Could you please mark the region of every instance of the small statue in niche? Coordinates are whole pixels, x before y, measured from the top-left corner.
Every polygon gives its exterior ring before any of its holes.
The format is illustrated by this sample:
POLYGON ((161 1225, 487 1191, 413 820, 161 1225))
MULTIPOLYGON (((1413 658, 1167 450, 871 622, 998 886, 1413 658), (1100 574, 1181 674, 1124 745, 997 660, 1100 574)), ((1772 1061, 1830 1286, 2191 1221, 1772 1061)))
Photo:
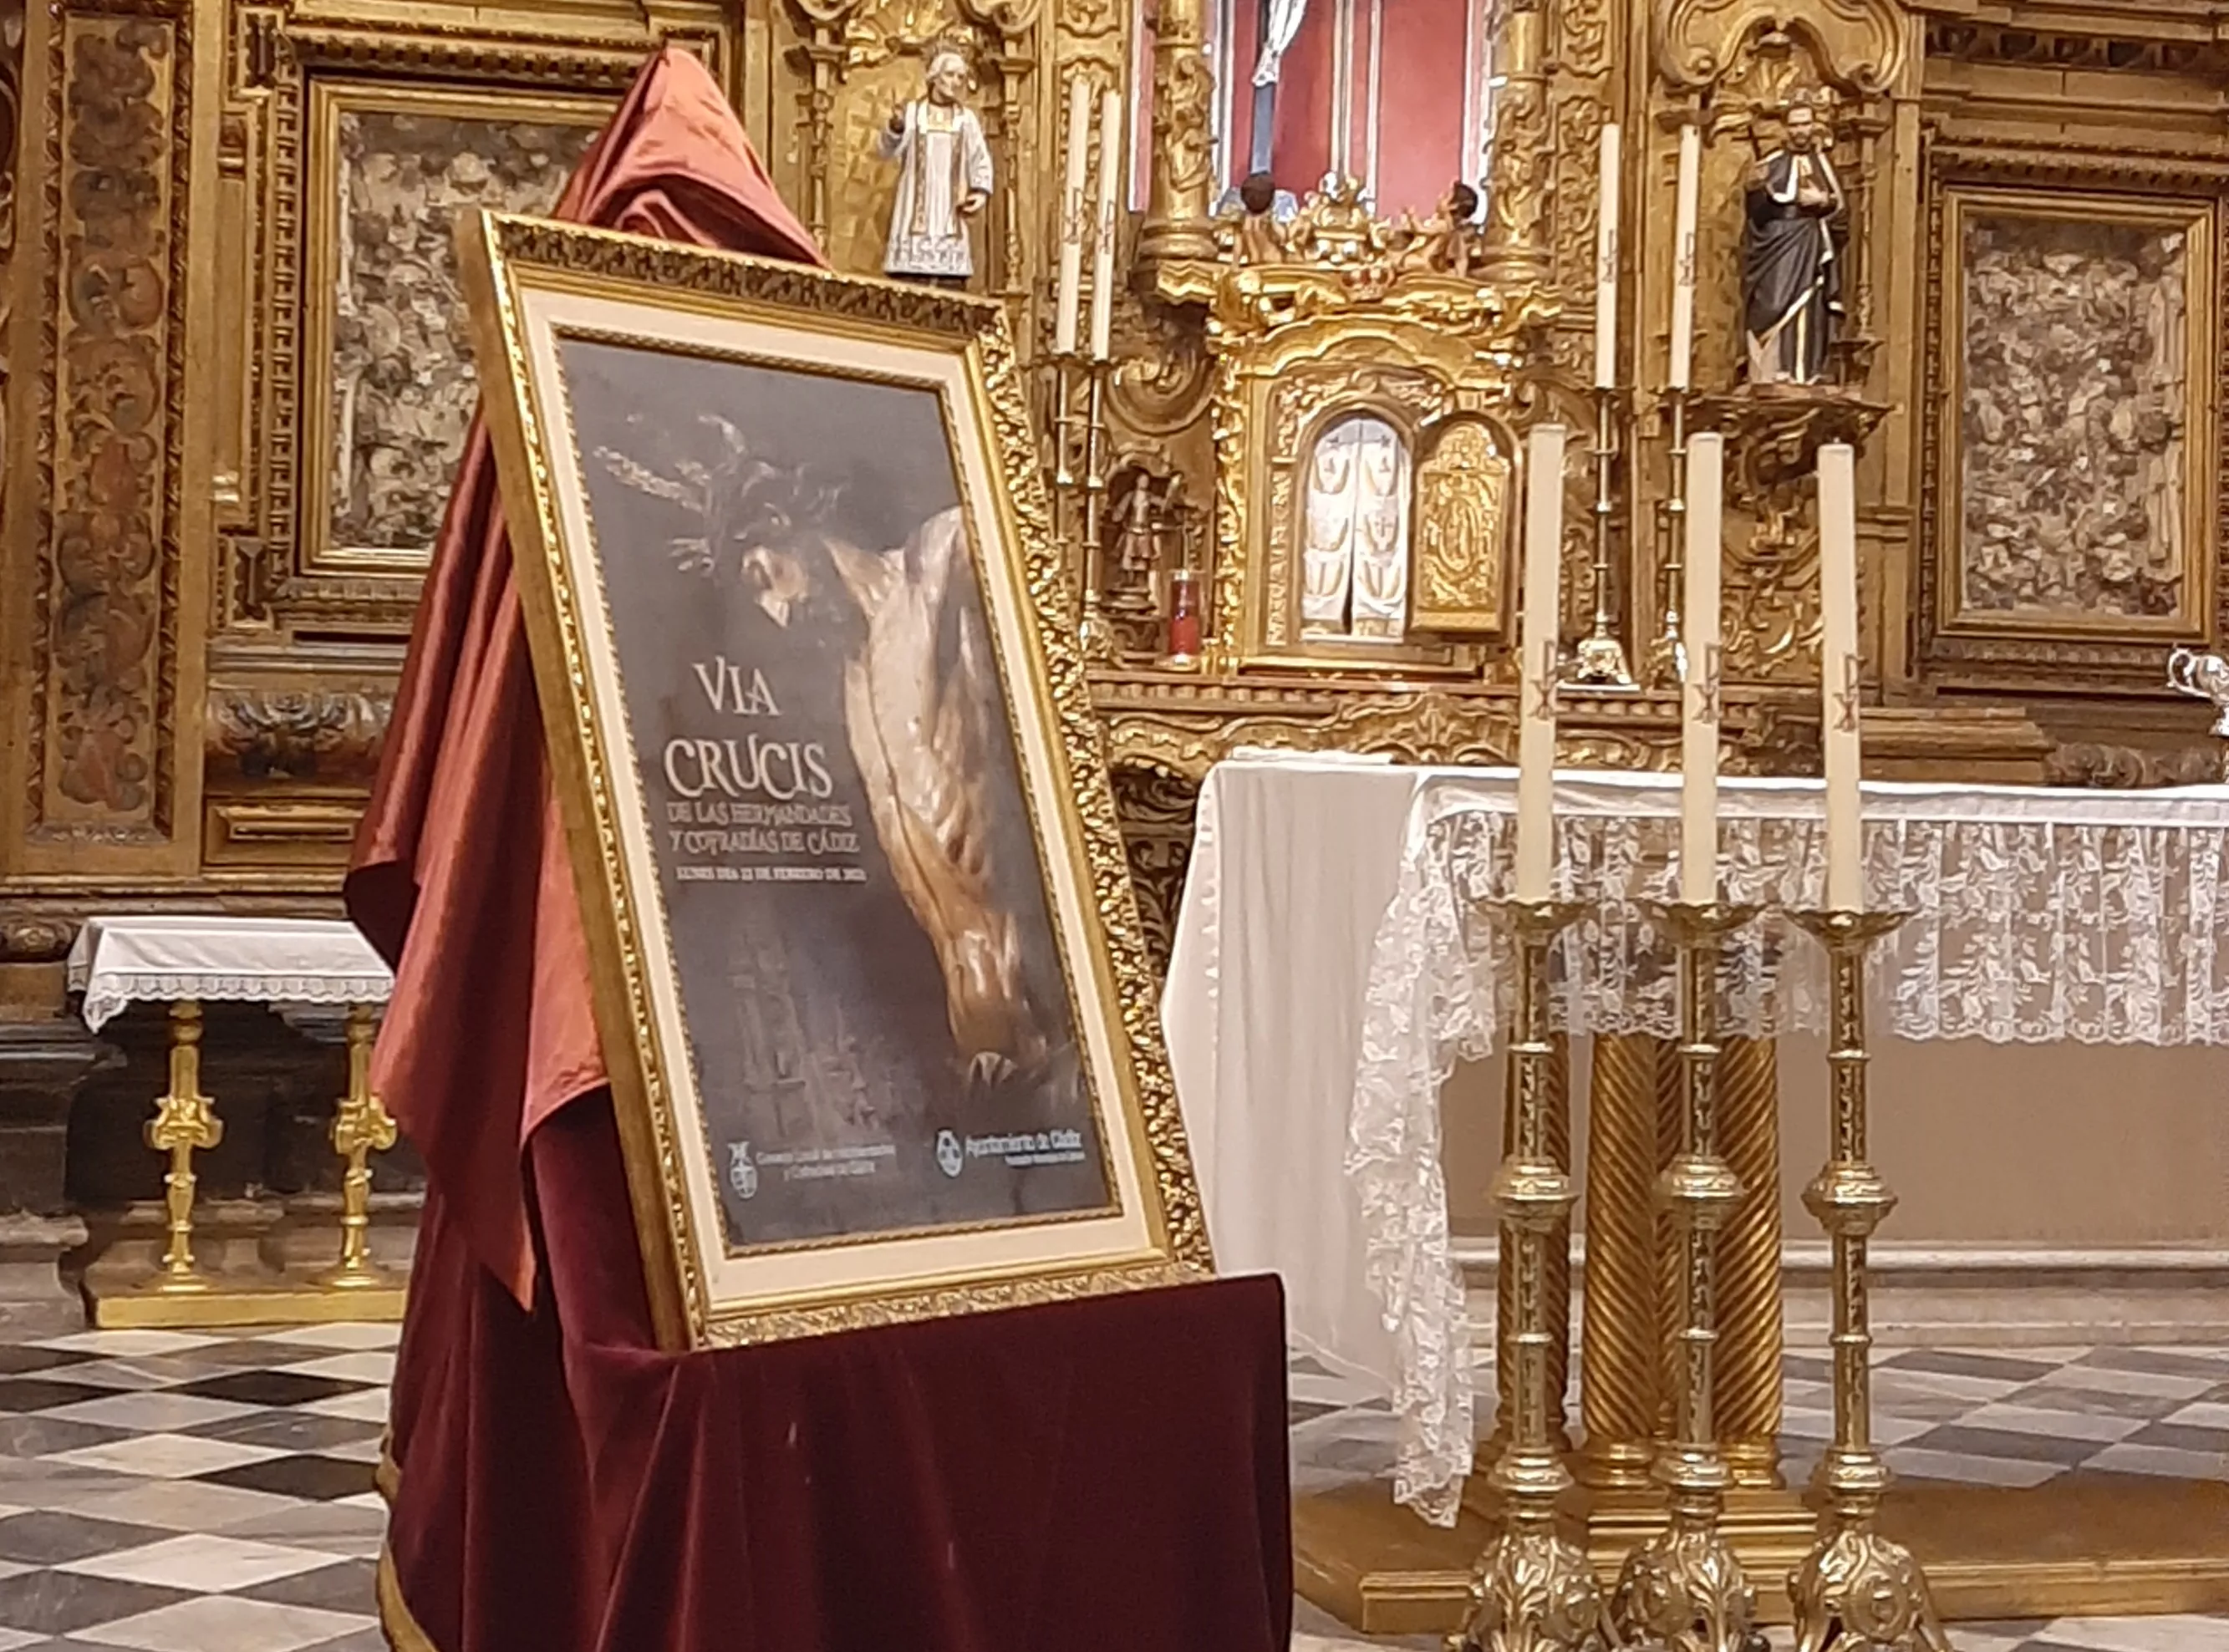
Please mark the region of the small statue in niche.
POLYGON ((1282 262, 1286 252, 1280 207, 1290 199, 1277 189, 1270 173, 1256 171, 1243 180, 1236 193, 1237 209, 1230 240, 1231 248, 1239 262, 1252 265, 1269 265, 1282 262))
POLYGON ((1742 277, 1749 381, 1753 384, 1817 384, 1824 380, 1835 332, 1843 312, 1839 225, 1847 199, 1828 152, 1833 140, 1813 99, 1799 93, 1782 120, 1775 146, 1753 163, 1747 175, 1742 277))
POLYGON ((1158 480, 1148 471, 1137 472, 1121 508, 1114 548, 1114 587, 1110 603, 1119 612, 1149 613, 1155 605, 1157 580, 1162 561, 1163 542, 1173 529, 1180 533, 1182 476, 1172 472, 1166 480, 1158 480))
POLYGON ((1403 228, 1406 239, 1397 264, 1404 272, 1439 272, 1462 278, 1469 275, 1474 256, 1474 222, 1481 201, 1474 188, 1459 180, 1455 182, 1434 213, 1421 222, 1405 215, 1403 228))
POLYGON ((947 42, 933 48, 927 61, 924 93, 893 112, 879 139, 881 155, 897 161, 900 170, 883 267, 886 274, 954 287, 963 286, 974 272, 967 222, 985 207, 994 182, 992 159, 980 118, 963 101, 973 79, 964 48, 947 42))

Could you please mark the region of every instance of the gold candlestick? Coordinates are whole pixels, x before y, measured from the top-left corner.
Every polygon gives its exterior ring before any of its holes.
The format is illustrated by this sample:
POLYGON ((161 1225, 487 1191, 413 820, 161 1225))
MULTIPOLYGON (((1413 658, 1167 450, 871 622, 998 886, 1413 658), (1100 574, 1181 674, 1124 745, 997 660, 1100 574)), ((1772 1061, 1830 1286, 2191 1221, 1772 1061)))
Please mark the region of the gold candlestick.
POLYGON ((1629 671, 1623 647, 1612 628, 1609 596, 1613 472, 1617 451, 1615 413, 1616 388, 1596 388, 1596 432, 1594 451, 1597 494, 1594 508, 1594 553, 1592 570, 1595 590, 1594 612, 1590 634, 1579 642, 1574 652, 1573 685, 1629 691, 1637 686, 1629 671))
POLYGON ((344 1161, 342 1217, 342 1249, 337 1265, 322 1276, 319 1283, 344 1291, 394 1286, 395 1281, 369 1261, 369 1153, 394 1147, 399 1130, 370 1084, 370 1062, 376 1023, 373 1011, 363 1006, 350 1010, 346 1030, 349 1060, 349 1088, 334 1115, 331 1138, 334 1149, 344 1161))
POLYGON ((1685 680, 1686 660, 1682 613, 1688 459, 1686 415, 1687 391, 1675 388, 1666 393, 1670 438, 1669 450, 1670 493, 1664 505, 1667 538, 1661 573, 1664 586, 1659 631, 1649 647, 1648 676, 1651 687, 1674 689, 1685 680))
POLYGON ((1747 1652, 1760 1641, 1754 1628, 1755 1594, 1720 1529, 1725 1494, 1733 1476, 1718 1442, 1712 1385, 1716 1322, 1716 1237, 1741 1197, 1741 1185, 1718 1149, 1717 990, 1719 964, 1727 940, 1755 916, 1756 908, 1715 903, 1672 903, 1654 914, 1677 944, 1680 964, 1680 1150, 1660 1179, 1658 1197, 1679 1229, 1683 1297, 1674 1373, 1676 1405, 1673 1436, 1658 1454, 1653 1476, 1668 1491, 1669 1526, 1627 1556, 1611 1610, 1622 1642, 1651 1642, 1673 1652, 1747 1652))
POLYGON ((1500 1255, 1515 1277, 1513 1319, 1497 1319, 1497 1340, 1514 1346, 1513 1415, 1504 1419, 1507 1442, 1487 1481, 1500 1499, 1503 1525, 1476 1563, 1464 1627, 1448 1642, 1451 1652, 1597 1652, 1607 1646, 1608 1623, 1602 1596, 1584 1552, 1561 1535, 1556 1524, 1556 1501, 1574 1482, 1551 1440, 1549 1388, 1556 1333, 1545 1298, 1549 1243, 1577 1199, 1573 1184, 1551 1152, 1551 1121, 1556 1051, 1549 1022, 1547 956, 1554 938, 1582 910, 1575 902, 1503 902, 1498 908, 1515 940, 1517 1000, 1508 1056, 1509 1141, 1491 1190, 1502 1217, 1500 1255))
POLYGON ((1079 636, 1086 659, 1097 663, 1113 663, 1117 656, 1113 627, 1104 613, 1103 579, 1103 508, 1107 481, 1102 459, 1105 429, 1104 388, 1110 363, 1095 359, 1087 365, 1086 413, 1083 429, 1083 460, 1081 483, 1083 497, 1083 544, 1081 562, 1083 583, 1079 636))
POLYGON ((1830 963, 1832 1136, 1828 1161, 1803 1194, 1804 1203, 1831 1239, 1833 1271, 1834 1442, 1821 1463, 1817 1484, 1823 1498, 1817 1543, 1788 1580, 1802 1652, 1857 1646, 1867 1652, 1950 1652, 1923 1570, 1910 1552, 1879 1534, 1873 1524, 1892 1474, 1872 1443, 1870 1429, 1870 1329, 1866 1288, 1867 1242, 1897 1201, 1868 1156, 1865 966, 1867 950, 1905 920, 1905 912, 1819 912, 1791 914, 1826 949, 1830 963))
POLYGON ((198 1294, 209 1290, 213 1282, 196 1266, 192 1242, 193 1216, 197 1178, 192 1167, 195 1151, 214 1149, 222 1140, 223 1125, 215 1114, 213 1100, 200 1090, 198 1059, 204 1020, 199 1002, 185 1000, 171 1006, 168 1092, 157 1100, 157 1114, 145 1127, 145 1139, 151 1149, 168 1154, 170 1163, 164 1179, 168 1241, 154 1289, 165 1294, 198 1294))

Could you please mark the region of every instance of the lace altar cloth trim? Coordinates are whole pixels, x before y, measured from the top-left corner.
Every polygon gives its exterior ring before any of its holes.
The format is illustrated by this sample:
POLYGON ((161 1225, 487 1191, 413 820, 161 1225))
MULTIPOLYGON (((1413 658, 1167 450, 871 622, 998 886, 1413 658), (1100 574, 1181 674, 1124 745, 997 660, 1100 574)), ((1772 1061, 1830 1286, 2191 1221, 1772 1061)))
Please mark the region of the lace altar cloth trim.
MULTIPOLYGON (((1870 995, 1887 1001, 1885 1030, 1911 1040, 1976 1037, 1996 1041, 2229 1045, 2229 786, 2105 793, 2033 788, 1874 784, 1865 787, 1867 902, 1913 915, 1874 956, 1870 995)), ((1514 772, 1479 771, 1429 783, 1411 809, 1397 890, 1374 942, 1346 1157, 1362 1206, 1369 1274, 1396 1344, 1397 1498, 1437 1524, 1452 1524, 1474 1446, 1464 1286, 1450 1251, 1436 1098, 1456 1060, 1484 1058, 1509 1012, 1509 953, 1487 904, 1506 896, 1514 855, 1514 772)), ((1562 774, 1557 779, 1556 893, 1590 904, 1551 956, 1554 1015, 1570 1031, 1672 1035, 1674 1018, 1673 961, 1641 906, 1676 898, 1679 780, 1667 775, 1562 774)), ((1822 903, 1824 872, 1823 788, 1815 780, 1727 781, 1719 792, 1721 875, 1725 898, 1767 910, 1732 945, 1720 977, 1722 1027, 1756 1036, 1824 1027, 1824 957, 1782 914, 1822 903)))
POLYGON ((94 1032, 134 1002, 246 1001, 276 1006, 364 1006, 385 1004, 392 993, 392 975, 353 925, 344 921, 159 915, 90 919, 76 937, 67 964, 68 987, 84 996, 80 1014, 94 1032))

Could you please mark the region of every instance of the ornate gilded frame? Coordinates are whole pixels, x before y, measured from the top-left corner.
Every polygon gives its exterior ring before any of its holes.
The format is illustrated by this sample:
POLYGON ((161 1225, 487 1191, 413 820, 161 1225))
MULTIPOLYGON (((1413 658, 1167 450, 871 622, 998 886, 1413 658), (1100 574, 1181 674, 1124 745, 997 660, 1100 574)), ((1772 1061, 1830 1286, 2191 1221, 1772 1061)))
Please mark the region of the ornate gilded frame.
MULTIPOLYGON (((307 576, 417 579, 431 560, 432 544, 389 547, 337 542, 334 507, 342 423, 335 406, 336 336, 350 228, 342 213, 342 122, 347 115, 442 117, 491 128, 508 125, 572 128, 589 139, 608 122, 617 99, 593 93, 451 86, 418 82, 318 76, 307 84, 306 183, 304 213, 305 275, 301 306, 305 390, 301 411, 302 450, 298 567, 307 576)), ((469 367, 469 344, 459 336, 451 340, 458 365, 469 367)), ((562 165, 554 176, 561 189, 572 166, 562 165)), ((443 363, 418 363, 421 375, 443 363)))
POLYGON ((1158 1021, 1155 993, 1078 646, 1072 597, 1051 535, 1018 362, 999 307, 952 293, 485 213, 460 228, 461 259, 559 794, 588 923, 597 1004, 658 1334, 668 1347, 757 1341, 1182 1281, 1210 1270, 1208 1240, 1158 1021), (613 624, 556 350, 567 327, 607 341, 936 389, 941 397, 1028 806, 1115 1197, 1111 1214, 1012 1222, 902 1240, 839 1241, 813 1254, 858 1258, 850 1272, 831 1263, 810 1286, 768 1287, 762 1257, 727 1245, 696 1078, 628 714, 619 696, 613 624))
POLYGON ((2229 368, 2220 345, 2221 272, 2229 256, 2229 215, 2222 210, 2229 170, 2207 163, 2162 163, 2149 171, 2084 156, 2055 157, 1945 147, 1936 153, 1928 187, 1926 417, 1921 423, 1921 541, 1914 605, 1922 662, 1934 678, 1977 687, 2037 684, 2110 691, 2155 685, 2168 647, 2215 638, 2229 631, 2229 590, 2219 575, 2218 549, 2229 461, 2219 401, 2229 368), (2173 615, 2078 614, 2061 609, 1975 610, 1966 604, 1963 446, 1967 224, 1975 215, 2115 227, 2182 230, 2187 238, 2184 269, 2181 600, 2173 615))

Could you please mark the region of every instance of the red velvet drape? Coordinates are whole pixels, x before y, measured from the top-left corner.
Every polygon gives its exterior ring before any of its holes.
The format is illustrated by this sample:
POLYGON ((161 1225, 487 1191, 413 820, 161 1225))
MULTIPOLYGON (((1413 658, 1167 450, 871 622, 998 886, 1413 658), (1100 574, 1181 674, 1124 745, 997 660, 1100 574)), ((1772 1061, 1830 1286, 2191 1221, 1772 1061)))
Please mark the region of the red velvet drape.
MULTIPOLYGON (((1281 1297, 1274 1280, 1244 1280, 680 1357, 656 1350, 592 1007, 580 909, 543 765, 543 740, 490 450, 475 426, 436 554, 347 895, 352 916, 397 970, 374 1078, 427 1163, 429 1185, 391 1401, 392 1509, 381 1604, 399 1644, 444 1652, 1072 1652, 1282 1651, 1290 1624, 1281 1297)), ((559 215, 685 241, 808 259, 816 253, 760 169, 716 84, 691 55, 669 48, 650 62, 567 194, 559 215)))

